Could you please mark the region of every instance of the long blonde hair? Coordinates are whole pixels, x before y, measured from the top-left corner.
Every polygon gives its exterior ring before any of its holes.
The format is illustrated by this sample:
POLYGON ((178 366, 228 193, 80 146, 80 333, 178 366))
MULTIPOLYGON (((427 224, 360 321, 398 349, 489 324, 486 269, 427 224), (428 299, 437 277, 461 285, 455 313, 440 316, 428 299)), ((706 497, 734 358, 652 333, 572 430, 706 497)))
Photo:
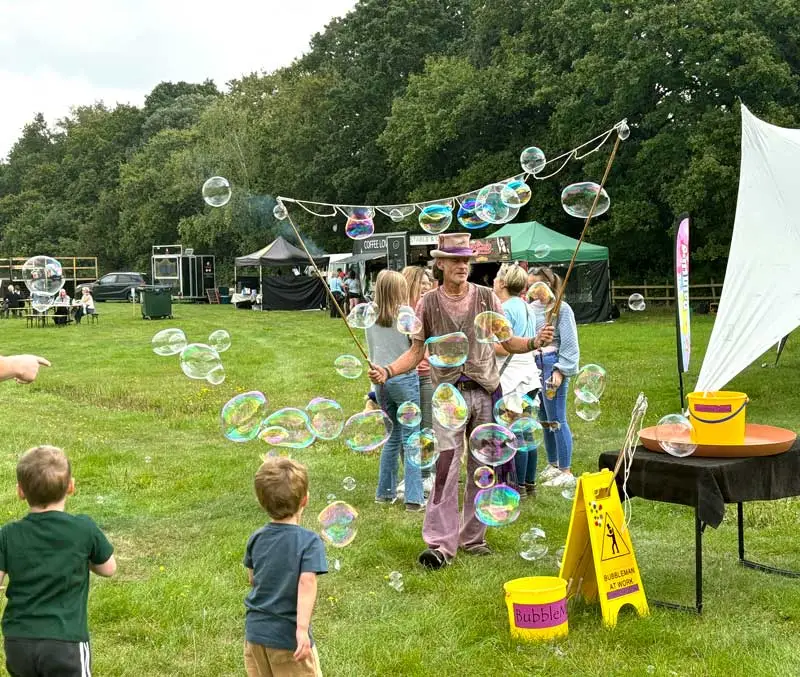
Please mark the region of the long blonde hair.
POLYGON ((404 276, 393 270, 382 270, 377 277, 374 292, 374 302, 378 311, 377 324, 384 327, 393 326, 397 315, 399 306, 408 304, 408 285, 404 276))
POLYGON ((402 270, 402 274, 406 281, 408 286, 408 293, 409 305, 413 308, 415 308, 421 296, 421 291, 423 280, 429 277, 429 273, 424 267, 418 266, 407 266, 402 270))

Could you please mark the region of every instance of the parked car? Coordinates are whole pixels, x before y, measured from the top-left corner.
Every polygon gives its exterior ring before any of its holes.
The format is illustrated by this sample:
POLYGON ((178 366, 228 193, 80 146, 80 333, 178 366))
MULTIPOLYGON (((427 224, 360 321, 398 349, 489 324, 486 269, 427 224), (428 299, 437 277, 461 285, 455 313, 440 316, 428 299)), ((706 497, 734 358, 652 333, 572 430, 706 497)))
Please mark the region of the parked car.
POLYGON ((93 283, 81 285, 75 294, 80 297, 80 289, 88 287, 95 301, 102 301, 115 300, 130 301, 137 294, 136 290, 141 286, 148 284, 146 275, 136 272, 113 272, 105 275, 93 283))

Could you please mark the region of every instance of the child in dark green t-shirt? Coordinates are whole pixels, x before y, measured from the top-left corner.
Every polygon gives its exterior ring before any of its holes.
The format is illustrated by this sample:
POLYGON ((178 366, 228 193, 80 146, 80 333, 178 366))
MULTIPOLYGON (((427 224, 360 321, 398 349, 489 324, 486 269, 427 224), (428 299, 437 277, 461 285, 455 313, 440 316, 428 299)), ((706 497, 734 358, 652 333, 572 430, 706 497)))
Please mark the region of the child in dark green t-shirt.
POLYGON ((87 607, 90 571, 108 578, 116 572, 113 547, 92 519, 84 515, 70 515, 64 511, 67 496, 75 491, 69 462, 61 449, 41 445, 27 451, 16 466, 18 498, 28 501, 30 512, 22 519, 5 525, 0 531, 0 584, 8 573, 9 582, 6 592, 8 600, 2 620, 7 670, 12 677, 33 675, 67 677, 91 676, 87 607))

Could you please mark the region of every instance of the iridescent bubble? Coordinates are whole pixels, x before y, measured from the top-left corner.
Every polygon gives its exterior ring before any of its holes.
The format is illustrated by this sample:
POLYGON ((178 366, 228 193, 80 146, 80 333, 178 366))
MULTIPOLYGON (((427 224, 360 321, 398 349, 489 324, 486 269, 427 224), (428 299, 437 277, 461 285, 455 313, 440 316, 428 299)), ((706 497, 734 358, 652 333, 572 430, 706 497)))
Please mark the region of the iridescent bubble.
POLYGON ((546 534, 540 527, 535 526, 526 531, 520 536, 519 543, 519 552, 521 557, 528 561, 534 561, 540 559, 546 555, 548 551, 548 547, 545 542, 546 534))
POLYGON ((445 428, 452 430, 458 430, 464 426, 468 418, 469 411, 463 396, 454 386, 448 383, 441 383, 435 390, 432 397, 432 413, 437 422, 445 428))
POLYGON ((593 182, 582 182, 569 185, 562 191, 561 200, 564 210, 570 215, 579 218, 587 218, 597 195, 599 195, 593 214, 594 218, 607 212, 610 206, 610 199, 604 188, 593 182))
POLYGON ((399 332, 411 336, 421 331, 423 327, 423 323, 417 316, 413 308, 409 306, 399 306, 396 323, 396 327, 399 332))
MULTIPOLYGON (((573 391, 577 396, 590 395, 599 400, 605 391, 607 380, 607 375, 606 370, 599 365, 595 364, 587 364, 579 370, 572 383, 573 391)), ((585 399, 590 400, 587 396, 585 399)))
POLYGON ((220 363, 210 371, 206 377, 206 381, 212 385, 221 385, 225 381, 226 377, 226 373, 223 365, 220 363))
POLYGON ((528 290, 527 295, 528 301, 532 303, 536 312, 548 312, 555 306, 555 295, 549 286, 544 281, 537 281, 532 284, 528 290))
POLYGON ((345 424, 343 434, 345 442, 351 450, 361 453, 372 451, 382 446, 387 441, 393 430, 393 422, 383 411, 377 410, 359 412, 350 417, 345 424))
POLYGON ((347 318, 347 322, 352 328, 359 329, 366 329, 374 325, 377 320, 378 315, 377 306, 372 303, 367 302, 358 304, 351 310, 347 318))
POLYGON ((677 457, 685 457, 690 455, 697 449, 697 444, 692 441, 694 433, 693 425, 688 418, 680 414, 670 414, 661 418, 655 428, 655 437, 661 448, 670 455, 677 457))
POLYGON ((440 204, 432 204, 426 206, 422 209, 418 218, 420 225, 424 231, 430 234, 437 235, 447 230, 452 221, 452 208, 446 205, 440 204))
POLYGON ((356 489, 357 483, 354 477, 349 476, 344 478, 342 484, 343 488, 347 491, 352 491, 356 489))
POLYGON ((483 228, 489 225, 489 222, 481 218, 475 213, 476 201, 475 197, 470 197, 463 200, 457 214, 457 218, 460 224, 466 229, 473 230, 483 228))
POLYGON ((281 446, 289 439, 290 435, 289 431, 279 426, 267 426, 261 428, 258 434, 259 439, 272 446, 281 446))
POLYGON ((227 204, 231 198, 231 186, 226 178, 219 176, 215 176, 206 180, 202 187, 202 195, 204 200, 209 206, 216 207, 221 207, 227 204))
POLYGON ((345 354, 336 358, 334 362, 334 366, 337 373, 341 376, 348 379, 356 379, 360 377, 363 372, 363 366, 361 362, 356 356, 345 354))
POLYGON ((404 446, 404 450, 409 464, 424 470, 433 467, 438 459, 439 455, 438 442, 434 432, 431 428, 424 428, 410 435, 404 446))
POLYGON ((46 312, 55 302, 55 296, 51 294, 40 292, 30 292, 30 304, 32 309, 40 313, 46 312))
POLYGON ((470 451, 475 459, 483 465, 494 466, 501 465, 512 459, 516 453, 516 437, 508 428, 494 423, 487 423, 477 426, 472 432, 469 439, 470 451))
POLYGON ((543 243, 538 245, 534 249, 534 257, 538 259, 543 259, 549 256, 551 252, 551 246, 547 244, 543 243))
POLYGON ((220 357, 216 350, 205 344, 194 343, 186 346, 180 354, 180 359, 181 367, 185 375, 192 379, 205 380, 211 371, 220 365, 220 357))
POLYGON ((187 345, 187 340, 185 334, 181 329, 175 328, 170 328, 158 332, 152 339, 151 343, 154 353, 160 356, 172 356, 181 353, 187 345))
POLYGON ((487 185, 479 191, 476 199, 475 214, 481 219, 494 224, 504 223, 514 218, 518 212, 520 205, 520 199, 516 192, 505 183, 496 183, 487 185))
POLYGON ((311 431, 309 419, 305 412, 296 408, 282 408, 269 415, 262 423, 262 432, 259 436, 262 440, 274 446, 298 449, 308 448, 315 440, 315 434, 311 431), (270 437, 278 431, 271 430, 276 428, 285 430, 287 435, 277 443, 266 438, 266 431, 270 430, 270 437))
POLYGON ((278 201, 273 210, 273 215, 276 220, 285 220, 288 216, 288 211, 284 205, 278 201))
POLYGON ((342 501, 335 501, 325 507, 318 515, 321 536, 326 542, 335 547, 344 547, 352 543, 357 533, 356 520, 359 514, 353 507, 342 501))
POLYGON ((526 182, 520 179, 516 179, 507 183, 508 187, 515 191, 519 202, 507 206, 514 208, 526 205, 530 200, 532 193, 530 188, 526 182))
POLYGON ((407 401, 400 404, 397 410, 397 421, 402 425, 408 427, 416 427, 421 423, 422 417, 422 413, 420 408, 415 402, 407 401))
POLYGON ((474 498, 475 511, 477 519, 488 526, 500 527, 510 524, 516 520, 520 513, 519 505, 520 499, 519 493, 505 484, 498 484, 490 488, 479 490, 474 498))
POLYGON ((425 343, 429 354, 429 361, 432 366, 439 368, 449 368, 461 366, 466 362, 469 350, 469 344, 467 336, 462 332, 456 332, 440 336, 428 338, 425 343))
POLYGON ((221 411, 221 425, 224 436, 232 442, 246 442, 254 440, 258 435, 261 423, 266 414, 268 403, 267 397, 259 391, 250 391, 235 396, 224 405, 221 411))
POLYGON ((476 468, 473 474, 473 480, 476 486, 481 489, 486 489, 495 485, 496 481, 496 477, 494 469, 488 466, 481 466, 476 468))
POLYGON ((537 147, 529 147, 522 151, 520 158, 520 163, 522 168, 526 173, 534 175, 538 174, 546 166, 546 157, 543 151, 537 147))
POLYGON ((526 394, 512 392, 498 399, 493 408, 493 417, 496 423, 509 428, 516 420, 523 418, 537 418, 538 406, 538 401, 526 394))
POLYGON ((29 258, 23 265, 21 272, 22 278, 28 290, 32 293, 39 293, 49 295, 56 295, 65 283, 62 267, 59 261, 51 257, 41 255, 29 258))
POLYGON ((512 423, 509 429, 514 433, 516 440, 516 447, 518 451, 532 451, 538 448, 543 440, 543 429, 541 423, 536 419, 529 417, 524 417, 518 419, 512 423))
POLYGON ((345 234, 350 238, 356 240, 364 239, 374 234, 374 211, 370 208, 354 207, 349 210, 349 215, 345 227, 345 234))
POLYGON ((585 391, 578 391, 575 397, 575 412, 578 417, 587 422, 591 422, 597 419, 601 413, 601 409, 599 399, 594 395, 585 391))
POLYGON ((630 135, 630 129, 626 119, 621 121, 616 128, 620 140, 624 141, 628 139, 630 135))
POLYGON ((216 330, 209 335, 208 344, 219 353, 227 351, 231 345, 231 338, 228 332, 223 329, 216 330))
POLYGON ((344 427, 345 418, 343 410, 340 404, 334 400, 319 397, 311 400, 305 410, 308 417, 310 430, 319 438, 325 440, 332 440, 338 438, 344 427))
POLYGON ((389 211, 389 215, 390 219, 394 222, 401 222, 407 218, 414 213, 415 207, 411 205, 407 205, 409 206, 397 207, 394 208, 389 211))
POLYGON ((629 308, 633 311, 641 311, 645 310, 646 304, 644 299, 642 295, 638 293, 635 293, 630 296, 628 300, 628 304, 629 308))
POLYGON ((478 343, 498 343, 506 341, 513 337, 513 331, 510 323, 507 318, 503 314, 492 311, 485 311, 480 313, 475 317, 474 326, 476 339, 478 343))

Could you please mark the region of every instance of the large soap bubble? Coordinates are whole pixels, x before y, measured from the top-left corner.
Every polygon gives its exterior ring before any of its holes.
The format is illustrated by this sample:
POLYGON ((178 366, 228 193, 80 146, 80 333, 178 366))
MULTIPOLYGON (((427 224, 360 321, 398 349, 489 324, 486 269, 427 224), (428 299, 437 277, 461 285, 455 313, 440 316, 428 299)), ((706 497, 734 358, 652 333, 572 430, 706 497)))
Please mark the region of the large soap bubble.
POLYGON ((422 322, 417 316, 413 308, 404 305, 399 307, 396 322, 396 327, 399 332, 407 335, 412 336, 422 330, 423 326, 422 322))
POLYGON ((30 305, 33 310, 40 313, 45 313, 51 307, 52 307, 55 301, 55 296, 49 293, 37 292, 31 292, 30 297, 30 305))
POLYGON ((219 353, 227 351, 231 345, 231 338, 229 333, 225 329, 220 329, 210 333, 208 340, 208 345, 215 349, 219 353))
POLYGON ((470 197, 463 200, 457 214, 457 218, 460 224, 466 229, 473 230, 483 228, 489 225, 489 222, 481 218, 475 213, 476 205, 476 201, 475 197, 470 197))
POLYGON ((587 218, 597 195, 599 195, 593 214, 594 218, 607 212, 610 206, 610 199, 604 188, 593 182, 582 182, 569 185, 562 192, 561 199, 564 210, 570 215, 579 218, 587 218))
POLYGON ((433 467, 438 459, 439 455, 438 443, 434 431, 430 428, 423 428, 409 437, 404 446, 404 450, 409 464, 424 470, 433 467))
POLYGON ((335 547, 344 547, 352 543, 357 533, 356 519, 359 515, 353 507, 342 501, 334 501, 325 507, 318 515, 321 536, 326 542, 335 547))
POLYGON ((516 217, 520 206, 520 199, 516 192, 505 183, 496 183, 487 185, 479 191, 476 200, 475 212, 478 217, 488 222, 495 224, 505 223, 516 217))
POLYGON ((397 413, 397 421, 402 425, 408 427, 416 427, 421 423, 422 415, 420 407, 414 401, 405 401, 398 406, 397 413))
POLYGON ((428 233, 433 235, 437 235, 447 230, 452 222, 452 208, 443 204, 432 204, 424 207, 421 211, 419 217, 419 223, 423 230, 428 233))
POLYGON ((607 374, 605 369, 599 365, 595 364, 587 364, 579 370, 572 383, 573 391, 577 396, 589 401, 591 396, 599 400, 605 390, 607 382, 607 374))
POLYGON ((540 527, 536 526, 524 531, 519 540, 520 548, 520 556, 527 561, 534 561, 540 559, 546 555, 548 551, 548 547, 545 542, 546 534, 540 527))
POLYGON ((349 215, 345 227, 345 234, 350 238, 356 240, 364 239, 374 234, 374 211, 370 208, 354 207, 349 210, 349 215))
POLYGON ((531 146, 522 151, 520 158, 520 163, 523 170, 528 174, 537 175, 546 166, 546 157, 543 151, 537 147, 531 146))
POLYGON ((489 466, 479 466, 473 473, 473 480, 476 486, 480 489, 486 489, 495 485, 496 481, 496 475, 494 469, 489 466))
POLYGON ((526 182, 520 179, 511 180, 507 185, 516 193, 518 199, 515 203, 507 206, 514 208, 525 205, 529 202, 532 193, 530 188, 526 182))
POLYGON ((639 293, 635 293, 629 296, 628 303, 629 308, 633 311, 644 311, 646 307, 646 303, 643 296, 639 293))
POLYGON ((160 331, 154 335, 151 343, 154 353, 160 356, 172 356, 181 353, 187 345, 187 340, 185 334, 181 329, 175 328, 171 328, 160 331))
POLYGON ((378 315, 377 305, 368 302, 358 304, 352 309, 348 315, 347 320, 348 324, 353 328, 358 329, 367 329, 376 323, 378 315))
POLYGON ((226 178, 219 176, 214 176, 205 181, 202 187, 202 195, 204 200, 209 206, 216 207, 221 207, 227 204, 231 198, 231 188, 230 184, 226 178))
POLYGON ((180 354, 180 359, 181 367, 185 375, 192 379, 201 380, 206 380, 210 372, 221 364, 220 360, 219 353, 211 347, 205 344, 195 343, 186 346, 180 354))
POLYGON ((309 419, 305 412, 299 409, 290 407, 277 410, 263 421, 261 439, 273 446, 301 449, 309 447, 315 440, 315 434, 311 431, 309 419), (285 430, 288 435, 277 444, 266 436, 263 431, 277 428, 285 430))
POLYGON ((337 373, 341 376, 348 379, 356 379, 360 377, 363 371, 363 366, 361 362, 356 356, 345 354, 336 358, 334 362, 334 367, 337 373))
POLYGON ((670 414, 661 418, 655 428, 655 437, 660 447, 671 456, 684 457, 691 455, 697 449, 697 444, 692 441, 693 433, 693 426, 688 418, 680 414, 670 414))
POLYGON ((509 429, 515 436, 516 441, 515 444, 518 451, 532 451, 538 448, 543 440, 543 429, 541 423, 536 419, 529 417, 524 417, 516 420, 512 423, 509 429))
POLYGON ((555 295, 549 285, 542 281, 537 281, 532 284, 528 290, 527 294, 527 298, 537 312, 549 312, 555 305, 555 295))
POLYGON ((493 417, 496 423, 509 428, 516 420, 523 418, 536 418, 538 409, 538 401, 526 394, 512 392, 498 399, 493 408, 493 417))
POLYGON ((435 390, 432 397, 432 413, 437 422, 445 428, 452 430, 458 430, 464 426, 468 418, 469 411, 463 396, 454 386, 448 383, 441 383, 435 390))
POLYGON ((599 398, 587 391, 577 391, 575 397, 575 412, 578 417, 585 421, 590 422, 594 421, 601 415, 601 410, 599 398))
POLYGON ((470 451, 475 459, 482 465, 493 466, 501 465, 512 459, 516 453, 516 436, 506 427, 493 423, 487 423, 477 426, 472 432, 469 439, 470 451))
POLYGON ((456 332, 448 334, 429 338, 425 342, 429 355, 429 361, 432 366, 439 368, 449 368, 461 366, 466 362, 469 350, 469 344, 467 336, 462 332, 456 332))
POLYGON ((59 261, 51 257, 41 255, 29 258, 23 265, 21 272, 23 281, 30 292, 51 295, 56 295, 65 284, 62 267, 59 261))
POLYGON ((266 414, 268 403, 267 397, 259 391, 251 391, 237 395, 226 403, 221 410, 221 425, 224 436, 232 442, 246 442, 254 440, 258 435, 262 420, 266 414))
POLYGON ((485 311, 480 313, 475 317, 474 324, 475 334, 477 342, 482 343, 498 343, 506 341, 513 337, 513 331, 510 323, 505 315, 492 311, 485 311))
POLYGON ((332 440, 337 438, 343 430, 345 419, 343 410, 340 404, 334 400, 319 397, 311 400, 305 410, 309 420, 309 429, 319 438, 325 440, 332 440))
POLYGON ((514 522, 518 517, 520 513, 519 505, 520 501, 519 493, 505 484, 499 484, 492 487, 478 491, 474 500, 476 518, 488 526, 505 526, 514 522))
POLYGON ((358 413, 350 417, 345 424, 343 434, 344 440, 348 447, 354 451, 361 453, 372 451, 382 446, 389 438, 393 429, 393 422, 382 410, 372 410, 358 413))

